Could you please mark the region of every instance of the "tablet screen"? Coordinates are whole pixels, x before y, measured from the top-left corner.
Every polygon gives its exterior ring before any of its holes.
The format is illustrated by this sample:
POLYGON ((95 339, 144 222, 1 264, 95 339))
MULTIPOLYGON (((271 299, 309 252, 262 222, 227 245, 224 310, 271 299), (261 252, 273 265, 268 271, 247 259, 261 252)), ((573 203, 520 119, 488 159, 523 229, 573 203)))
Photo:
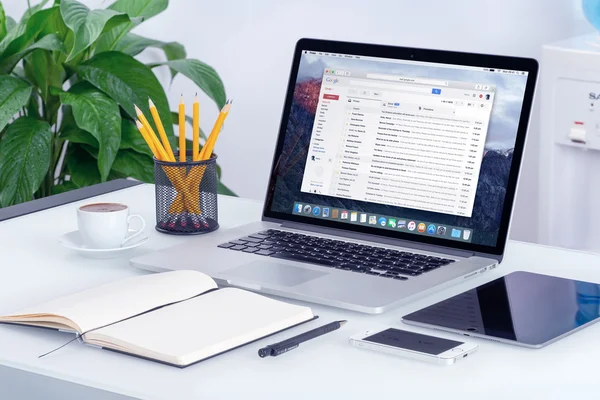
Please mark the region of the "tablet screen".
POLYGON ((403 317, 405 321, 428 325, 513 341, 524 344, 537 346, 545 344, 560 336, 598 319, 600 302, 600 284, 591 283, 526 272, 515 272, 508 275, 403 317))

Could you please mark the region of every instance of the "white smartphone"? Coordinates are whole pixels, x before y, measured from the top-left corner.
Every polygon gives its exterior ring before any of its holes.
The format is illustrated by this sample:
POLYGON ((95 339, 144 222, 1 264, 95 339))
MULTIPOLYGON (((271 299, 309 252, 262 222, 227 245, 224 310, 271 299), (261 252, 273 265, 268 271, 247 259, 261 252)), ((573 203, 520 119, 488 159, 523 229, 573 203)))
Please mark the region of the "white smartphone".
POLYGON ((442 365, 450 365, 465 358, 476 351, 478 347, 477 345, 431 336, 416 333, 392 328, 380 330, 372 330, 350 337, 350 342, 352 346, 376 351, 437 364, 442 365))

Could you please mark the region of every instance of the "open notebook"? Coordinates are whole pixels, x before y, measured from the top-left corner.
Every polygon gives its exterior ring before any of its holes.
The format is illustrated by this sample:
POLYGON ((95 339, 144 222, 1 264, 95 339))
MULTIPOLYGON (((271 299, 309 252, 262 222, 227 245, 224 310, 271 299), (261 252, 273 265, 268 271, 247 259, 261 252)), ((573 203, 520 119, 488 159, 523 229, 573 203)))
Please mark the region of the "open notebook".
POLYGON ((129 278, 64 297, 20 311, 12 315, 0 317, 0 322, 38 326, 76 332, 83 335, 82 340, 86 343, 180 367, 184 367, 305 322, 315 318, 310 308, 289 304, 250 292, 233 288, 217 289, 216 283, 208 276, 196 271, 175 271, 129 278))

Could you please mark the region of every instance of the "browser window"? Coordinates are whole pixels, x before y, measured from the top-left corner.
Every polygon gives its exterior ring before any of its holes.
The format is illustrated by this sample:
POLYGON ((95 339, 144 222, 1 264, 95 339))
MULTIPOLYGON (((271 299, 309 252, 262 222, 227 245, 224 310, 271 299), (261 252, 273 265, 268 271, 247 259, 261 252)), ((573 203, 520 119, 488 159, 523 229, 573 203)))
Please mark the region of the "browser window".
POLYGON ((454 81, 325 68, 301 187, 302 192, 410 208, 466 217, 472 216, 478 181, 496 88, 492 85, 475 82, 454 81))

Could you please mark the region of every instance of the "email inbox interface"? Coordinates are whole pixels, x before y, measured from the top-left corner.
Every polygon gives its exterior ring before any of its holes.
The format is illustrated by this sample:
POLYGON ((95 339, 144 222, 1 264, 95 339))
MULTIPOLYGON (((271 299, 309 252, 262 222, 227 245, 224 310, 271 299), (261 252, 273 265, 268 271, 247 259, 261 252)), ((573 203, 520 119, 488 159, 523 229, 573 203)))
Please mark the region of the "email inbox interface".
POLYGON ((462 82, 370 73, 364 71, 336 70, 327 68, 324 72, 301 191, 357 200, 468 217, 472 214, 488 127, 494 100, 495 87, 475 82, 462 82))

